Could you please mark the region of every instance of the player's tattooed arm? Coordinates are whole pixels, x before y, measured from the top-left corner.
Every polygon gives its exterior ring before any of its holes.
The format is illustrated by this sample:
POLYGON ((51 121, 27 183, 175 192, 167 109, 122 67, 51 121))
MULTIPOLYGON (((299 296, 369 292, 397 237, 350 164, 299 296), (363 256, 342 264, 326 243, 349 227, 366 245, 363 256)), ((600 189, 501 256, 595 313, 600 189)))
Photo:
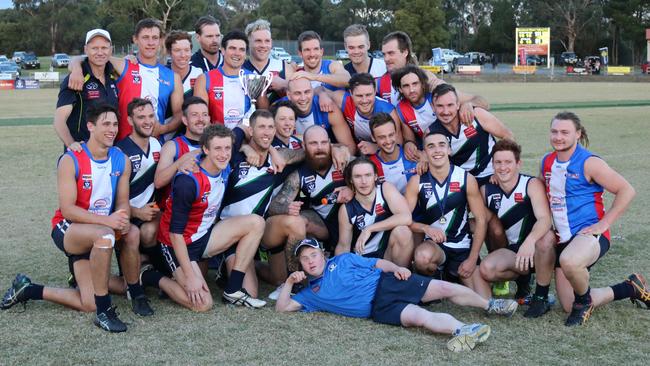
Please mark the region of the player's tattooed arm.
POLYGON ((270 203, 268 211, 269 216, 284 214, 288 214, 290 204, 294 201, 299 192, 300 186, 300 179, 297 171, 293 171, 287 178, 284 183, 279 193, 274 197, 270 203))
POLYGON ((305 155, 304 149, 293 150, 286 148, 281 148, 277 150, 281 157, 285 160, 287 165, 298 163, 304 161, 305 155))

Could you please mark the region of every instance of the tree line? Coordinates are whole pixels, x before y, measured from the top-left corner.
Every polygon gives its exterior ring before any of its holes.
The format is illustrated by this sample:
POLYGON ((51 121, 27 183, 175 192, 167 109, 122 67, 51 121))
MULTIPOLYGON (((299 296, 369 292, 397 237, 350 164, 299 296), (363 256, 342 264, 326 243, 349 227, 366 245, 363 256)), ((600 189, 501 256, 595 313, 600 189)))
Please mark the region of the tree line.
POLYGON ((355 22, 367 25, 373 49, 379 49, 382 36, 393 30, 405 30, 412 38, 416 52, 421 59, 429 58, 432 47, 453 48, 460 52, 473 51, 509 55, 514 55, 515 43, 515 27, 551 27, 551 53, 558 54, 564 51, 574 51, 582 56, 596 54, 598 48, 608 46, 612 63, 631 64, 644 60, 646 51, 645 29, 650 27, 650 0, 190 0, 13 0, 13 8, 0 10, 0 53, 9 53, 15 50, 32 50, 41 56, 59 52, 77 53, 82 49, 84 33, 91 28, 100 27, 109 30, 117 46, 129 44, 134 25, 140 18, 153 17, 162 21, 166 29, 192 30, 194 21, 201 15, 210 14, 220 21, 222 30, 243 29, 247 23, 261 17, 272 22, 274 39, 295 40, 299 33, 309 29, 317 31, 326 40, 341 41, 343 28, 355 22))

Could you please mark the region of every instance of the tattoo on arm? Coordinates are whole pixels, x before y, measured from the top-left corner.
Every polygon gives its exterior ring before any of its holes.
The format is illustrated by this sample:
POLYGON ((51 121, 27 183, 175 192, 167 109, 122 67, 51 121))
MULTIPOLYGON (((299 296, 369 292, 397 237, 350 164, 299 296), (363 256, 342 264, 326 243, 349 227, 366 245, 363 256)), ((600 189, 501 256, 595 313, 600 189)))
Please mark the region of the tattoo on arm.
POLYGON ((294 171, 288 176, 283 185, 279 193, 274 197, 269 206, 268 212, 269 216, 278 215, 287 213, 289 204, 294 201, 299 191, 300 187, 300 181, 299 176, 297 171, 294 171))
POLYGON ((277 150, 280 154, 285 160, 288 165, 297 163, 303 161, 305 157, 304 149, 293 150, 286 148, 282 148, 277 150))

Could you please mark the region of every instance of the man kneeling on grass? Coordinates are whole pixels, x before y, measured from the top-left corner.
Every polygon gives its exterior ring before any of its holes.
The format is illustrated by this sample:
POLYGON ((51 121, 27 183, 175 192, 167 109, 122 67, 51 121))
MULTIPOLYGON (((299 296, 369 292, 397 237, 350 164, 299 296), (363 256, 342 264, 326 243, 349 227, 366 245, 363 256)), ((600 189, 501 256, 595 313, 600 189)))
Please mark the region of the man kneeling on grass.
POLYGON ((488 301, 467 287, 412 274, 407 268, 400 267, 389 261, 376 258, 367 258, 350 253, 342 254, 327 260, 319 242, 309 237, 301 241, 295 248, 294 255, 298 258, 303 270, 293 273, 288 277, 276 304, 276 311, 283 312, 297 311, 301 310, 306 312, 323 311, 351 317, 371 317, 375 322, 412 327, 423 327, 433 332, 450 334, 454 337, 446 343, 449 350, 456 352, 474 349, 477 343, 485 342, 490 334, 490 327, 485 324, 464 324, 448 314, 430 312, 417 305, 448 297, 455 304, 485 309, 490 314, 512 316, 518 307, 514 300, 497 299, 488 301), (309 279, 309 286, 291 298, 290 294, 293 284, 309 279))

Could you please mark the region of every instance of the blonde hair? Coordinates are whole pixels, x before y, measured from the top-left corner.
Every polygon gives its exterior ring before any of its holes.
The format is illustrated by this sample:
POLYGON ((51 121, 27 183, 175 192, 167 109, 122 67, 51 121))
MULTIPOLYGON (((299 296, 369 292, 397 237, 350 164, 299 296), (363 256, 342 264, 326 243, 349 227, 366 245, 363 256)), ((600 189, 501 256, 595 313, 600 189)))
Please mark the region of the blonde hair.
POLYGON ((271 32, 271 26, 270 22, 264 19, 258 19, 253 22, 248 24, 245 28, 245 33, 248 38, 250 38, 251 34, 254 32, 261 30, 266 30, 270 32, 271 32))

